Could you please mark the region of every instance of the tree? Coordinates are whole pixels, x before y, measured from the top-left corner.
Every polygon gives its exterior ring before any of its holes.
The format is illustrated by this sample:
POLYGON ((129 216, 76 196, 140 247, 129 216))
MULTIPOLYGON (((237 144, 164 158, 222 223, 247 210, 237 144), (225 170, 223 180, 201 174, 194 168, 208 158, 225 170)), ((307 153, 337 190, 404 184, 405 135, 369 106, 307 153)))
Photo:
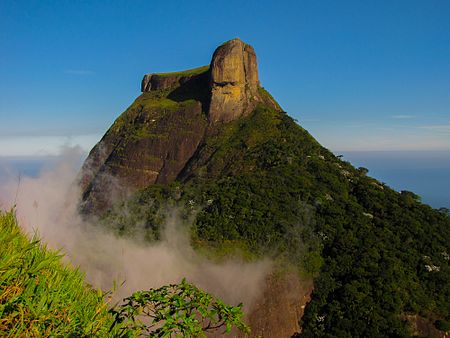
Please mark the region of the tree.
POLYGON ((450 215, 450 211, 449 208, 443 207, 442 207, 438 209, 439 212, 445 215, 450 215))
POLYGON ((362 174, 360 175, 367 175, 369 171, 367 168, 363 167, 358 167, 358 171, 362 174))
POLYGON ((111 328, 120 327, 121 333, 120 337, 131 337, 136 333, 140 336, 149 337, 205 337, 205 333, 223 328, 225 333, 230 333, 233 326, 245 333, 249 333, 250 329, 242 320, 243 315, 242 304, 235 306, 226 305, 220 300, 194 286, 183 279, 180 284, 170 284, 157 289, 151 289, 147 291, 139 291, 124 299, 124 304, 116 307, 111 310, 115 320, 111 328))

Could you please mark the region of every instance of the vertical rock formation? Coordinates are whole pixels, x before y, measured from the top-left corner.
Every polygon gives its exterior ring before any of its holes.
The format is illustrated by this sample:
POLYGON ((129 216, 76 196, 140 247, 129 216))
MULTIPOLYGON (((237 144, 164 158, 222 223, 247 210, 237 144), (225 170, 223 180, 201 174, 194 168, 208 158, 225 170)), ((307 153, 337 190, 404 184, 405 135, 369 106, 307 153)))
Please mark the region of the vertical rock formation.
MULTIPOLYGON (((209 69, 209 86, 208 90, 210 99, 208 113, 208 118, 211 124, 222 122, 229 122, 252 112, 258 102, 264 102, 279 110, 280 108, 274 101, 268 100, 261 95, 259 91, 259 85, 257 61, 255 52, 253 47, 243 42, 238 37, 223 44, 217 48, 213 54, 209 69)), ((206 66, 184 72, 180 72, 160 74, 146 74, 142 80, 141 91, 146 92, 175 88, 186 83, 196 76, 195 71, 200 70, 204 71, 208 69, 206 66)))
POLYGON ((211 80, 210 78, 211 90, 211 98, 209 112, 209 119, 211 123, 222 122, 228 122, 251 112, 259 99, 258 90, 259 85, 257 64, 255 51, 250 45, 243 43, 240 39, 236 38, 225 43, 217 48, 213 55, 210 68, 211 80))
POLYGON ((220 45, 214 52, 210 65, 184 71, 169 73, 146 74, 141 83, 142 94, 117 120, 91 152, 82 169, 80 180, 83 196, 84 211, 101 213, 110 206, 111 196, 118 195, 111 190, 118 191, 126 190, 132 192, 156 183, 167 184, 175 180, 195 153, 210 128, 218 124, 229 122, 251 113, 259 102, 277 110, 281 110, 275 101, 259 87, 257 63, 254 48, 237 38, 220 45))

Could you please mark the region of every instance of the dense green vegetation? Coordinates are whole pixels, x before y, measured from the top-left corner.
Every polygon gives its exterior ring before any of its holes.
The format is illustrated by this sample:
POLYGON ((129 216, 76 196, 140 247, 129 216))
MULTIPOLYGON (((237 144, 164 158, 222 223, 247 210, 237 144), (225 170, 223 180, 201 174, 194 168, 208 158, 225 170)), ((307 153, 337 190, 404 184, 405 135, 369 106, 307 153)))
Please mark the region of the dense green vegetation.
POLYGON ((305 336, 340 336, 344 335, 383 336, 407 336, 411 334, 402 319, 408 314, 416 314, 428 319, 430 326, 437 319, 450 321, 450 275, 448 254, 449 250, 450 226, 449 217, 420 203, 415 195, 409 192, 399 194, 367 177, 360 175, 352 185, 352 193, 348 200, 342 200, 342 205, 332 203, 320 206, 319 212, 321 219, 319 229, 325 238, 323 255, 326 260, 316 284, 313 300, 309 305, 304 318, 305 336), (359 216, 363 209, 365 220, 359 216))
POLYGON ((49 251, 36 238, 30 241, 22 234, 16 223, 14 212, 0 212, 0 337, 38 337, 59 336, 64 337, 107 336, 113 319, 108 313, 108 305, 104 300, 102 292, 91 288, 85 284, 83 275, 79 271, 60 263, 61 256, 57 253, 49 251))
POLYGON ((0 211, 0 336, 5 337, 142 337, 195 337, 204 336, 204 332, 220 330, 227 334, 234 327, 243 332, 249 332, 249 328, 242 322, 242 305, 234 307, 225 304, 220 300, 190 284, 184 280, 179 284, 168 285, 161 288, 135 292, 122 303, 112 307, 106 302, 103 291, 93 289, 85 283, 83 273, 62 263, 60 255, 47 249, 36 237, 31 241, 24 236, 17 224, 14 213, 0 211))
POLYGON ((185 108, 196 103, 197 102, 193 99, 184 100, 179 102, 173 98, 168 98, 169 91, 156 91, 152 92, 146 92, 139 96, 127 110, 118 118, 116 120, 111 128, 111 132, 124 132, 123 137, 145 138, 149 130, 155 129, 156 126, 154 122, 159 119, 165 118, 169 114, 185 108), (134 122, 139 116, 143 110, 150 112, 151 119, 140 125, 133 124, 134 122))
POLYGON ((175 183, 167 186, 152 186, 142 191, 120 208, 130 208, 135 219, 119 218, 120 212, 112 212, 107 216, 108 222, 114 219, 116 231, 133 234, 133 224, 139 219, 139 232, 146 228, 149 240, 157 239, 164 216, 163 210, 168 204, 183 207, 187 219, 193 214, 192 241, 198 247, 218 248, 235 243, 240 249, 257 256, 268 255, 298 267, 300 272, 315 277, 314 292, 302 322, 304 336, 354 337, 408 336, 413 334, 406 320, 409 315, 418 315, 431 326, 445 327, 450 321, 450 275, 448 255, 450 251, 450 217, 421 203, 418 197, 410 192, 398 193, 367 175, 367 168, 357 169, 322 147, 287 115, 259 106, 253 114, 210 131, 202 146, 175 183))

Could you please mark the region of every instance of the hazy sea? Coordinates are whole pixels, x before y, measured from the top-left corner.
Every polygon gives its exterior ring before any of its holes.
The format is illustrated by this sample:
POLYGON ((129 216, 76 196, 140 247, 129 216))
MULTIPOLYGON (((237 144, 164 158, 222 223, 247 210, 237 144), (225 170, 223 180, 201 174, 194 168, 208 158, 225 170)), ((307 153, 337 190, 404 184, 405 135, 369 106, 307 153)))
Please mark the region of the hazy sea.
POLYGON ((52 170, 57 162, 58 158, 59 157, 53 156, 46 157, 42 156, 37 157, 0 157, 0 183, 4 183, 6 180, 17 179, 21 176, 36 177, 44 170, 52 170))
POLYGON ((357 167, 364 167, 370 170, 368 175, 373 177, 385 183, 397 191, 406 190, 412 191, 421 197, 423 202, 430 205, 435 208, 445 207, 450 209, 450 151, 373 151, 369 152, 342 152, 338 154, 344 155, 343 159, 348 161, 357 167))
MULTIPOLYGON (((445 207, 450 209, 450 151, 430 151, 426 152, 412 151, 405 152, 395 151, 372 151, 368 152, 335 152, 343 156, 343 159, 348 161, 357 167, 361 166, 369 169, 369 175, 385 183, 397 191, 406 190, 412 191, 420 196, 423 202, 429 204, 435 208, 445 207)), ((57 161, 57 157, 37 157, 33 158, 15 157, 0 157, 0 185, 8 179, 18 179, 19 175, 37 177, 42 170, 51 170, 57 161)))

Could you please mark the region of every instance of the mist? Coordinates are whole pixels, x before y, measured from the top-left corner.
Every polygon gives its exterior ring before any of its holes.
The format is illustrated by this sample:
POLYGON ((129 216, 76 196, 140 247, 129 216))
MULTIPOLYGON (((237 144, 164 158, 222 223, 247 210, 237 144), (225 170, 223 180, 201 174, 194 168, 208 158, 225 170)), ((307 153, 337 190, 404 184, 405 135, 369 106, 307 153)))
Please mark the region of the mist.
POLYGON ((249 263, 236 259, 229 260, 219 263, 213 262, 200 255, 191 247, 188 230, 183 225, 176 209, 169 210, 160 241, 153 243, 119 237, 109 232, 94 222, 84 220, 77 211, 80 194, 75 182, 85 153, 77 147, 63 149, 53 166, 45 168, 36 177, 20 176, 9 171, 7 176, 3 177, 0 189, 0 207, 6 210, 14 208, 20 225, 26 233, 32 236, 35 232, 49 248, 59 250, 65 255, 65 260, 85 273, 88 284, 106 291, 112 289, 114 281, 120 286, 112 295, 117 301, 135 291, 158 287, 171 283, 179 283, 183 277, 201 288, 221 298, 232 305, 243 302, 245 311, 249 311, 256 300, 264 291, 266 276, 270 273, 272 265, 269 259, 249 263))

